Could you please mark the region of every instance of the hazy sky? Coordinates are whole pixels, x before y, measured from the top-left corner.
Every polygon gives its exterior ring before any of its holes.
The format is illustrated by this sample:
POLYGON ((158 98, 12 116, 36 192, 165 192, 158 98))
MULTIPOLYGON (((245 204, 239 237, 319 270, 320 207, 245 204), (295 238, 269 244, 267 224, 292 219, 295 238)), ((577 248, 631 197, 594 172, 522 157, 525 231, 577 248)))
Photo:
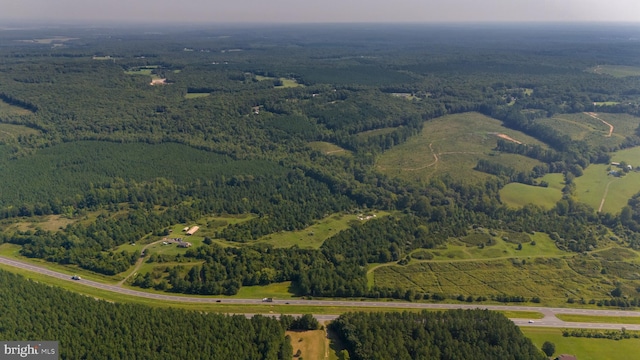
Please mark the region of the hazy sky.
POLYGON ((153 20, 183 22, 291 22, 295 23, 310 22, 438 22, 489 21, 610 21, 640 22, 640 0, 423 0, 191 0, 0 0, 0 18, 14 20, 37 20, 60 21, 72 20, 87 21, 136 21, 149 22, 153 20))

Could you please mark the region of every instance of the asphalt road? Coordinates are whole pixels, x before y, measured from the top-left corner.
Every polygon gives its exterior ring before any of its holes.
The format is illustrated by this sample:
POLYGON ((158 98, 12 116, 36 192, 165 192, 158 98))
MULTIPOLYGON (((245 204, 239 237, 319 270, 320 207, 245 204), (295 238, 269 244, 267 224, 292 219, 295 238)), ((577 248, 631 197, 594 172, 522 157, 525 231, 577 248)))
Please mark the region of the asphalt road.
MULTIPOLYGON (((565 322, 557 318, 556 314, 567 314, 601 316, 611 316, 640 317, 639 311, 542 307, 510 305, 452 304, 439 304, 390 301, 357 301, 335 300, 309 300, 295 299, 279 300, 275 299, 268 305, 295 305, 318 306, 349 307, 403 308, 410 309, 478 309, 517 311, 530 311, 542 313, 545 317, 539 320, 519 319, 511 319, 520 326, 574 328, 597 329, 619 329, 623 327, 629 330, 640 330, 640 325, 628 324, 594 323, 565 322)), ((246 299, 221 297, 197 296, 185 296, 149 293, 120 287, 116 285, 110 285, 85 279, 79 280, 72 280, 70 275, 51 270, 24 262, 6 258, 0 256, 0 263, 41 274, 72 282, 76 282, 87 286, 121 294, 164 301, 170 301, 188 303, 217 303, 247 305, 266 304, 260 299, 246 299)), ((314 315, 320 321, 332 320, 339 315, 314 315)))

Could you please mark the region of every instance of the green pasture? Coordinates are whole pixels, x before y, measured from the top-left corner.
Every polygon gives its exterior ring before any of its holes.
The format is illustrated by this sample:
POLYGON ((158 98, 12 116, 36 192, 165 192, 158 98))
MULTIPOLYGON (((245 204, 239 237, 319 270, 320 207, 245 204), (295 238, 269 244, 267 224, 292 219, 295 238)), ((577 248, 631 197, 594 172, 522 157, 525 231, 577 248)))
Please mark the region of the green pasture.
POLYGON ((607 339, 567 337, 562 337, 562 329, 550 328, 526 327, 519 328, 527 337, 531 339, 536 346, 540 349, 545 341, 549 341, 555 344, 556 351, 553 357, 563 354, 570 354, 575 356, 580 360, 597 360, 640 359, 640 339, 613 340, 607 339))
POLYGON ((602 102, 595 102, 593 103, 597 106, 612 106, 620 104, 619 102, 611 101, 606 101, 602 102))
POLYGON ((363 216, 371 216, 380 217, 389 215, 389 212, 379 211, 373 211, 365 215, 349 214, 333 214, 302 230, 296 231, 285 231, 268 235, 261 238, 256 242, 270 244, 277 248, 288 248, 296 245, 301 248, 306 248, 319 249, 323 242, 327 239, 343 230, 348 229, 351 222, 363 222, 367 221, 363 216), (366 220, 358 220, 361 218, 366 220))
POLYGON ((598 316, 586 315, 564 314, 556 314, 556 317, 563 321, 568 322, 598 323, 622 324, 635 325, 640 324, 640 316, 598 316))
POLYGON ((636 66, 611 65, 610 65, 599 65, 589 69, 589 71, 598 74, 605 74, 617 77, 640 76, 640 67, 636 66))
MULTIPOLYGON (((628 200, 635 194, 640 191, 640 173, 635 171, 630 172, 621 177, 610 175, 607 169, 618 170, 615 166, 604 165, 600 164, 591 164, 584 172, 583 176, 576 178, 574 181, 576 185, 576 196, 578 200, 587 204, 598 210, 604 197, 604 203, 601 212, 617 213, 626 205, 628 200)), ((624 161, 621 159, 633 160, 634 154, 640 154, 640 148, 633 148, 616 153, 612 156, 614 161, 624 161)), ((637 166, 633 162, 629 162, 630 165, 637 166)), ((635 158, 637 162, 640 158, 635 158)))
POLYGON ((317 141, 312 142, 308 142, 308 146, 313 149, 321 152, 327 155, 337 155, 348 156, 352 155, 351 151, 345 149, 337 145, 327 142, 317 141))
MULTIPOLYGON (((528 204, 533 204, 548 209, 553 208, 558 201, 562 198, 562 191, 556 187, 544 187, 528 185, 519 183, 510 183, 500 190, 500 198, 503 203, 512 208, 520 208, 528 204)), ((549 181, 544 178, 552 179, 557 184, 557 178, 562 178, 562 174, 549 174, 542 179, 541 180, 549 181)))
POLYGON ((447 174, 457 179, 465 181, 486 179, 490 175, 474 170, 479 159, 485 159, 501 163, 521 171, 528 171, 541 162, 523 156, 512 154, 499 154, 495 150, 499 134, 503 134, 523 143, 545 146, 537 140, 520 132, 503 127, 501 121, 476 113, 471 112, 446 116, 426 121, 422 133, 382 154, 375 165, 378 170, 390 176, 398 176, 407 180, 418 181, 423 181, 433 176, 447 174))
POLYGON ((184 95, 185 100, 186 99, 193 99, 207 97, 211 95, 210 93, 188 93, 184 95))

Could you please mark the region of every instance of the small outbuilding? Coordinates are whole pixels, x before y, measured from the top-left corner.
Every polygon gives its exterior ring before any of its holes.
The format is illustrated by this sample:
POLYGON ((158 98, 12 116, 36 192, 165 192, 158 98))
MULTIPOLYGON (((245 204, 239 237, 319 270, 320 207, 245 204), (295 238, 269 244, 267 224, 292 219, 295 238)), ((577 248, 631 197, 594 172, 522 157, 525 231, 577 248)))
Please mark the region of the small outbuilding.
POLYGON ((572 355, 566 354, 562 354, 555 358, 555 360, 577 360, 577 357, 576 357, 572 355))
POLYGON ((192 246, 193 245, 189 242, 179 242, 178 245, 178 247, 183 248, 188 248, 192 246))

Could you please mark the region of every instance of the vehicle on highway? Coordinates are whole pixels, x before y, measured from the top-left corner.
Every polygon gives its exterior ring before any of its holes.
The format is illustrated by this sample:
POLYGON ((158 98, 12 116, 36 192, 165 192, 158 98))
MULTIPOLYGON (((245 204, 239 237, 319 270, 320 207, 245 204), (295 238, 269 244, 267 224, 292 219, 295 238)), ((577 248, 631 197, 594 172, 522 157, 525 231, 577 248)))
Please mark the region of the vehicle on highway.
POLYGON ((534 323, 534 320, 529 320, 528 323, 534 323))
POLYGON ((81 277, 77 275, 75 275, 70 278, 73 280, 81 280, 81 277))
POLYGON ((262 302, 273 302, 273 298, 264 298, 263 297, 262 302))

